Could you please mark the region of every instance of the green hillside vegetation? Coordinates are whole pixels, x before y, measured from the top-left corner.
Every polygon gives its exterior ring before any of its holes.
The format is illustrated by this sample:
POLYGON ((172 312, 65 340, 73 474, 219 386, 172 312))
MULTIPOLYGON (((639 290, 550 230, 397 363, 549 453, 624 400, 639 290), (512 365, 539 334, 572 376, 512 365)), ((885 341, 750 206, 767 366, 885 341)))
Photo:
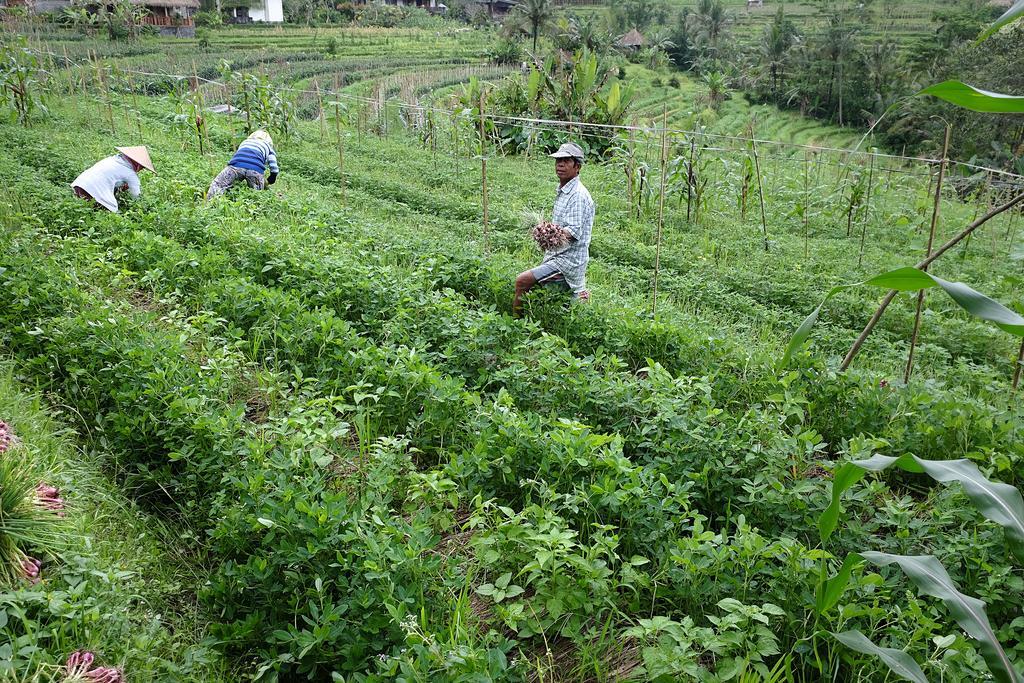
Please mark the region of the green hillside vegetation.
MULTIPOLYGON (((924 258, 934 215, 937 246, 1022 191, 1020 177, 955 156, 940 187, 935 163, 874 152, 894 137, 805 117, 706 51, 687 74, 665 61, 669 52, 620 54, 576 24, 569 35, 545 28, 536 65, 521 26, 473 28, 409 13, 422 27, 211 28, 197 40, 109 40, 39 24, 21 36, 3 35, 4 118, 0 131, 0 495, 0 679, 72 682, 68 656, 88 650, 112 681, 853 681, 890 679, 1018 682, 1024 666, 1024 455, 1019 388, 1022 346, 1013 326, 985 323, 936 288, 923 299, 919 337, 911 347, 918 293, 898 295, 847 371, 839 367, 885 291, 865 286, 840 291, 823 307, 809 341, 781 363, 793 334, 832 288, 912 265, 924 258), (589 151, 582 177, 598 205, 584 305, 549 290, 529 294, 523 319, 512 316, 513 280, 540 259, 523 216, 549 211, 557 184, 547 152, 570 138, 589 151), (76 174, 120 145, 145 145, 157 166, 117 214, 96 210, 69 191, 76 174), (205 189, 249 131, 262 125, 273 134, 282 175, 266 193, 240 188, 207 202, 205 189)), ((929 268, 932 276, 968 285, 1021 314, 1021 204, 997 215, 929 268)), ((967 53, 1013 59, 1012 29, 967 53)))

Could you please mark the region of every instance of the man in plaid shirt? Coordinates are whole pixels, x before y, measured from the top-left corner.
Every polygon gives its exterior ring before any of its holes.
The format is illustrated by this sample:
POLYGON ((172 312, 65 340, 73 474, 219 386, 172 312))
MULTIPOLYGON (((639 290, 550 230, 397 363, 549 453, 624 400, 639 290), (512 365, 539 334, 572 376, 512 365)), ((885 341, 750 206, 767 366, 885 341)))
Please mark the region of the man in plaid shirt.
POLYGON ((546 250, 541 265, 520 274, 515 281, 515 294, 513 300, 513 314, 518 317, 521 313, 521 297, 536 285, 553 285, 572 291, 576 300, 588 301, 590 296, 586 288, 585 272, 589 258, 589 248, 595 215, 595 204, 590 194, 578 178, 584 159, 583 149, 573 143, 565 143, 550 157, 556 159, 555 168, 559 183, 552 214, 552 222, 566 231, 564 245, 546 250))

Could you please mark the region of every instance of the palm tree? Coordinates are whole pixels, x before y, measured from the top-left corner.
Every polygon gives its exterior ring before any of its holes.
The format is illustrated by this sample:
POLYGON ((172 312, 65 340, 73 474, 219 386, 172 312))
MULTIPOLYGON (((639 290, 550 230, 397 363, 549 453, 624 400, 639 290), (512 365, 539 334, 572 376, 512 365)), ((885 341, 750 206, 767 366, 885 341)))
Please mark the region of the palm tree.
POLYGON ((865 50, 865 68, 867 79, 871 86, 874 110, 870 113, 872 122, 883 113, 895 98, 895 93, 899 90, 899 86, 905 77, 905 70, 902 64, 898 45, 894 41, 875 42, 865 50))
POLYGON ((540 32, 546 28, 553 20, 555 16, 555 10, 552 0, 521 0, 516 6, 515 10, 530 28, 532 39, 533 53, 537 52, 537 42, 540 32))
POLYGON ((604 52, 612 42, 612 37, 609 32, 602 28, 597 19, 583 16, 584 17, 574 17, 570 20, 570 24, 580 46, 595 52, 604 52))
POLYGON ((778 93, 784 82, 786 59, 796 38, 796 29, 792 22, 785 18, 784 7, 781 5, 772 24, 766 28, 760 50, 763 58, 767 63, 769 71, 771 84, 770 86, 773 99, 778 100, 778 93))
POLYGON ((838 125, 844 125, 844 67, 858 48, 856 37, 859 30, 856 24, 847 21, 847 16, 838 11, 829 15, 821 49, 821 59, 830 64, 830 70, 828 92, 826 100, 830 113, 837 93, 838 95, 838 125))
POLYGON ((719 44, 725 33, 726 29, 731 21, 731 17, 726 10, 721 0, 700 0, 695 13, 691 16, 695 25, 696 33, 703 43, 701 47, 703 52, 713 54, 717 52, 719 44))

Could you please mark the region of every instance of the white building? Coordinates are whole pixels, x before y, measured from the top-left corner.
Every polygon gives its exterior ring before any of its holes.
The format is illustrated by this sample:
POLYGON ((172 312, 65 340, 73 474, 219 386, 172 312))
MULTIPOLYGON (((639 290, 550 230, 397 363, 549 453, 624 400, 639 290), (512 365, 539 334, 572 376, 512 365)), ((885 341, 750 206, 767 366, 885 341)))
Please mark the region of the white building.
POLYGON ((249 16, 252 22, 283 22, 284 20, 282 0, 254 0, 249 9, 249 16))
POLYGON ((225 10, 227 23, 242 24, 253 22, 283 22, 284 20, 282 0, 251 0, 251 4, 247 6, 232 6, 236 3, 224 3, 229 6, 225 10))

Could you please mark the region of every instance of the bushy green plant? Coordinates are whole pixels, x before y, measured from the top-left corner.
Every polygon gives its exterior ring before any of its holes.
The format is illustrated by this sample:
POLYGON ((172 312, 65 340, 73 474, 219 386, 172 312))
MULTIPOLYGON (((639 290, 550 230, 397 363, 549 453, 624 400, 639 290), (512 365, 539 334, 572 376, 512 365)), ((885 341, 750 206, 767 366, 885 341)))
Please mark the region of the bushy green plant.
POLYGON ((214 28, 223 25, 223 20, 220 14, 215 11, 201 11, 196 13, 194 20, 197 28, 214 28))
POLYGON ((209 50, 211 46, 211 42, 212 34, 209 28, 201 27, 196 30, 197 46, 202 50, 209 50))
POLYGON ((518 64, 523 62, 525 54, 521 44, 517 39, 509 37, 500 37, 494 44, 488 52, 488 57, 491 62, 498 64, 518 64))

